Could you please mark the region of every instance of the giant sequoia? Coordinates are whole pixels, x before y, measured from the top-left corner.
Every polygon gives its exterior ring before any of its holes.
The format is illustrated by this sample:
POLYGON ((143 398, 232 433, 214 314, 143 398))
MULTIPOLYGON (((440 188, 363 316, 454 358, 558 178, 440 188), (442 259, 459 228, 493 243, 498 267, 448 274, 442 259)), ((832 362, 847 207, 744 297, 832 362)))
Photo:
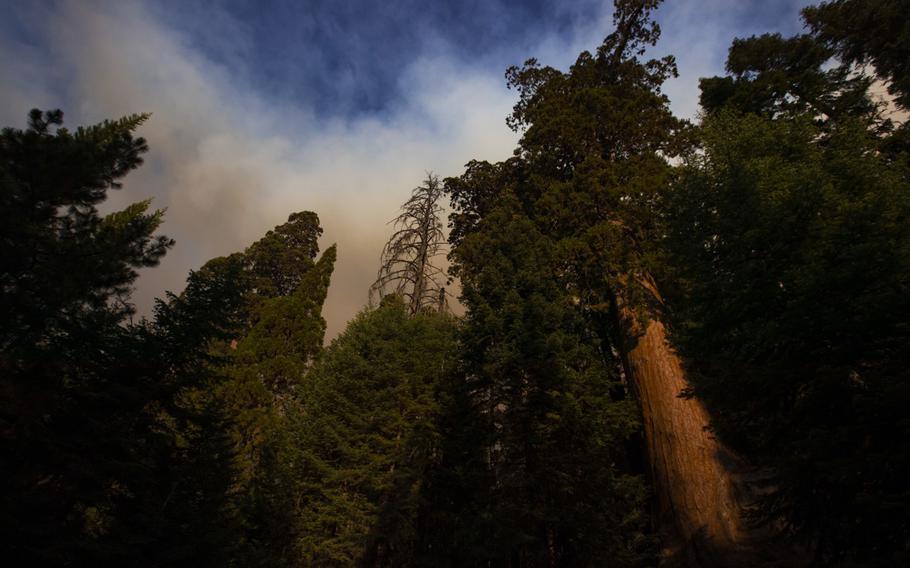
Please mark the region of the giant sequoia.
MULTIPOLYGON (((650 247, 655 233, 654 205, 669 180, 670 168, 665 157, 676 155, 686 146, 687 125, 672 116, 659 86, 676 71, 672 57, 644 62, 638 60, 647 46, 656 43, 660 29, 648 17, 658 2, 617 2, 616 27, 594 54, 583 52, 567 74, 538 64, 533 60, 506 73, 520 97, 509 122, 523 132, 515 162, 496 165, 500 195, 514 191, 521 206, 560 253, 557 273, 576 299, 578 310, 598 326, 601 339, 621 354, 627 380, 640 401, 652 478, 657 495, 658 516, 667 555, 688 555, 710 563, 744 551, 750 535, 737 500, 731 469, 737 461, 708 430, 709 419, 698 399, 680 397, 688 387, 679 359, 668 343, 661 313, 661 297, 649 272, 650 247)), ((474 165, 465 178, 448 184, 459 213, 456 223, 483 218, 500 197, 488 191, 490 168, 483 177, 474 165)), ((455 225, 459 234, 472 228, 455 225)))
POLYGON ((298 211, 243 251, 211 260, 190 274, 183 292, 158 299, 150 319, 131 320, 130 292, 139 269, 153 267, 174 243, 156 232, 164 217, 145 200, 105 216, 97 209, 148 150, 135 134, 146 114, 68 131, 60 112, 31 112, 27 129, 0 133, 0 527, 3 560, 17 565, 434 566, 900 566, 910 564, 910 446, 910 167, 907 128, 869 94, 878 78, 907 109, 907 27, 895 1, 833 0, 804 11, 808 32, 790 38, 769 34, 733 41, 724 76, 701 79, 700 118, 694 125, 673 116, 661 86, 677 72, 673 58, 645 59, 661 33, 651 17, 660 0, 616 0, 615 29, 594 52, 583 52, 565 73, 530 60, 505 74, 518 99, 506 122, 521 134, 514 156, 501 162, 471 161, 459 177, 427 177, 402 208, 371 293, 376 297, 326 349, 323 311, 337 254, 333 245, 319 255, 320 221, 314 212, 298 211), (445 247, 441 200, 451 198, 449 277, 460 279, 463 317, 448 314, 439 258, 445 247))

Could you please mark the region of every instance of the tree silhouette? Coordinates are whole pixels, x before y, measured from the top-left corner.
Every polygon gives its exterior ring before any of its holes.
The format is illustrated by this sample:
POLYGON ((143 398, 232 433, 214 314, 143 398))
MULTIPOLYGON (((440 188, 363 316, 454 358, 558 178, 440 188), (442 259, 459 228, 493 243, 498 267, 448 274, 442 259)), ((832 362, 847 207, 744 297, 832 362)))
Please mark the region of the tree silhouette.
POLYGON ((447 310, 446 293, 443 283, 444 271, 433 262, 444 249, 445 237, 440 216, 444 209, 437 203, 444 192, 437 175, 428 172, 424 183, 413 190, 412 195, 401 208, 401 213, 391 221, 397 229, 384 247, 381 257, 381 266, 376 280, 370 288, 370 301, 390 295, 399 295, 405 300, 409 313, 413 315, 425 309, 447 310))

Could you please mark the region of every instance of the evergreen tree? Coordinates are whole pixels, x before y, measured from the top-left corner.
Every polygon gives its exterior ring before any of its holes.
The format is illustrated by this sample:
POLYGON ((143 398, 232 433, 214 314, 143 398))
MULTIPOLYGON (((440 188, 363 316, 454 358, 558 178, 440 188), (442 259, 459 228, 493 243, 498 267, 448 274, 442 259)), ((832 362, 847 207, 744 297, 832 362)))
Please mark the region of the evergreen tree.
MULTIPOLYGON (((732 104, 715 109, 701 127, 702 151, 690 154, 668 199, 668 256, 677 286, 672 291, 676 336, 693 376, 695 391, 709 402, 718 434, 774 471, 759 512, 765 520, 777 520, 809 545, 819 565, 901 565, 908 560, 905 480, 910 470, 904 409, 910 400, 910 377, 907 372, 910 260, 910 234, 906 220, 910 207, 906 162, 894 161, 883 153, 874 113, 855 112, 822 123, 811 107, 784 115, 771 115, 732 104)), ((829 99, 842 93, 836 82, 825 85, 829 99)), ((778 73, 756 55, 753 67, 778 73)), ((752 83, 764 83, 763 71, 752 78, 752 83)))
POLYGON ((910 109, 910 25, 906 16, 906 5, 899 0, 834 0, 822 2, 819 6, 809 6, 802 11, 803 17, 817 39, 827 47, 832 48, 843 63, 859 65, 871 64, 879 76, 887 81, 889 91, 903 108, 910 109))
POLYGON ((336 565, 403 566, 413 563, 416 534, 415 522, 421 501, 423 477, 437 442, 433 425, 437 410, 434 394, 435 385, 450 374, 454 352, 454 320, 445 314, 429 313, 409 315, 406 305, 396 296, 389 296, 378 308, 361 313, 331 345, 309 376, 299 412, 292 415, 294 437, 300 442, 301 461, 295 466, 302 474, 299 519, 301 534, 298 544, 298 564, 306 566, 336 565))
POLYGON ((130 531, 124 519, 155 487, 153 467, 166 451, 169 441, 159 433, 153 404, 162 399, 161 369, 149 364, 149 333, 142 327, 120 325, 132 311, 127 298, 138 268, 155 265, 173 241, 154 234, 163 219, 163 211, 148 212, 149 201, 142 201, 103 217, 96 210, 110 189, 118 189, 124 175, 141 164, 146 142, 132 134, 148 117, 137 115, 71 131, 63 128, 61 111, 31 111, 28 130, 5 128, 0 136, 0 320, 0 351, 3 484, 1 523, 7 562, 31 565, 90 563, 93 559, 127 557, 130 542, 140 534, 130 531))
POLYGON ((247 249, 244 254, 255 293, 262 298, 290 295, 297 289, 303 277, 312 267, 319 250, 317 240, 323 233, 317 214, 309 210, 290 214, 287 222, 276 227, 247 249))
POLYGON ((484 540, 466 543, 472 548, 459 553, 468 565, 573 566, 639 566, 653 561, 644 532, 648 522, 644 511, 645 487, 642 478, 626 474, 619 464, 625 463, 625 445, 639 426, 637 411, 619 381, 619 361, 588 326, 559 276, 561 262, 553 242, 540 233, 532 221, 520 213, 517 201, 505 195, 472 234, 466 236, 452 254, 464 289, 463 300, 468 310, 462 340, 464 381, 470 386, 469 401, 487 431, 475 442, 485 443, 486 461, 487 477, 492 486, 463 505, 482 512, 475 518, 461 515, 484 540))
POLYGON ((867 98, 867 91, 872 81, 868 76, 857 72, 848 65, 828 65, 834 53, 807 34, 784 39, 780 34, 766 34, 743 39, 735 39, 729 51, 726 68, 730 75, 723 77, 704 78, 700 80, 702 110, 710 114, 722 109, 759 114, 772 118, 782 118, 808 115, 820 123, 837 122, 840 118, 864 116, 876 120, 878 108, 867 98))
POLYGON ((768 546, 752 546, 755 535, 742 517, 734 472, 745 466, 706 430, 710 420, 699 400, 679 396, 688 386, 680 361, 666 340, 662 297, 652 275, 655 259, 654 243, 661 233, 655 209, 672 174, 668 158, 679 155, 690 143, 690 128, 672 115, 660 85, 677 71, 672 57, 642 61, 640 57, 659 37, 660 29, 650 16, 659 1, 617 0, 613 31, 594 54, 584 51, 567 73, 541 66, 534 60, 506 72, 509 83, 520 95, 509 123, 523 133, 513 160, 491 167, 475 161, 461 181, 448 183, 455 211, 453 232, 463 243, 503 195, 511 193, 510 206, 528 217, 554 247, 556 275, 607 352, 619 352, 628 384, 640 400, 650 468, 655 483, 657 520, 665 557, 698 556, 705 564, 759 563, 768 546), (490 190, 492 184, 501 184, 498 193, 490 190))
MULTIPOLYGON (((321 314, 336 256, 336 249, 332 245, 302 277, 292 294, 264 299, 254 308, 252 328, 238 344, 226 372, 226 380, 219 388, 217 396, 231 422, 230 433, 233 444, 237 478, 233 489, 244 525, 241 559, 245 565, 279 566, 293 564, 292 548, 295 538, 293 490, 293 473, 287 471, 286 454, 297 441, 288 438, 288 415, 299 405, 304 376, 321 353, 326 324, 321 314)), ((280 279, 285 273, 276 272, 280 279)))
POLYGON ((226 363, 230 341, 244 330, 249 286, 242 255, 235 255, 211 260, 199 270, 190 273, 186 287, 180 295, 170 293, 156 304, 154 322, 148 325, 154 342, 147 352, 161 367, 160 375, 170 387, 158 410, 159 427, 172 441, 167 459, 159 461, 156 477, 157 492, 140 513, 155 520, 154 528, 144 527, 144 551, 131 550, 133 559, 145 556, 149 565, 183 565, 209 563, 227 564, 233 556, 240 533, 240 523, 236 508, 228 496, 235 479, 233 448, 228 433, 229 418, 214 396, 222 380, 221 367, 226 363))

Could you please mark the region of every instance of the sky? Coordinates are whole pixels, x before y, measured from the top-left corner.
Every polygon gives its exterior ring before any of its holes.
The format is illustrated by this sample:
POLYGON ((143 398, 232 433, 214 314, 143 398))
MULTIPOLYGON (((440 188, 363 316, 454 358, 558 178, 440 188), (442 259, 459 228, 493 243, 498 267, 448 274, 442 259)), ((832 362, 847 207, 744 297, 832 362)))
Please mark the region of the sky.
MULTIPOLYGON (((24 127, 29 108, 63 109, 69 127, 143 111, 153 116, 139 131, 151 146, 144 165, 126 178, 123 190, 113 191, 103 210, 112 211, 151 196, 154 207, 167 209, 163 232, 177 241, 160 266, 142 271, 133 297, 139 313, 149 315, 154 298, 183 289, 187 274, 211 258, 242 250, 297 210, 317 211, 324 229, 322 248, 337 242, 339 256, 324 310, 330 339, 366 304, 368 287, 376 276, 380 251, 392 228, 387 223, 429 170, 443 177, 459 174, 470 159, 500 160, 510 156, 519 137, 504 124, 516 97, 505 85, 504 70, 534 56, 543 64, 566 70, 582 50, 594 50, 612 29, 612 2, 588 0, 389 0, 384 2, 339 0, 116 0, 6 0, 0 4, 0 126, 24 127)), ((676 114, 693 119, 697 116, 698 78, 722 74, 726 53, 732 39, 768 32, 797 33, 802 29, 798 14, 807 0, 669 0, 655 14, 664 34, 652 55, 675 54, 681 75, 664 86, 676 114)))

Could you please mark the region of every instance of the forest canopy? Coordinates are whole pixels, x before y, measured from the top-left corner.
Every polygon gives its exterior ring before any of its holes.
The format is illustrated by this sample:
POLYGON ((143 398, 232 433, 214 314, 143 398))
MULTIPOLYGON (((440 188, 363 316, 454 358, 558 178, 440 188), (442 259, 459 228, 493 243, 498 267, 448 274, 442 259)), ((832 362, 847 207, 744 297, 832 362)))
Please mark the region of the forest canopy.
POLYGON ((25 129, 5 128, 0 135, 0 524, 3 561, 12 566, 686 566, 910 566, 910 149, 906 113, 910 107, 910 22, 900 1, 832 0, 803 9, 804 34, 771 33, 736 39, 728 49, 725 75, 700 79, 700 115, 692 122, 674 115, 664 85, 679 73, 673 56, 650 58, 662 32, 654 17, 660 0, 616 0, 612 31, 564 71, 532 59, 505 71, 516 102, 506 122, 519 136, 513 155, 497 163, 474 158, 458 176, 426 175, 399 210, 361 312, 327 345, 323 310, 341 249, 319 246, 324 231, 317 212, 299 210, 241 251, 212 259, 188 274, 183 292, 167 294, 142 318, 130 299, 140 270, 154 270, 176 242, 163 234, 168 213, 142 197, 118 211, 102 213, 111 191, 130 193, 130 175, 154 149, 138 134, 152 116, 139 113, 69 130, 60 110, 31 110, 25 129))

